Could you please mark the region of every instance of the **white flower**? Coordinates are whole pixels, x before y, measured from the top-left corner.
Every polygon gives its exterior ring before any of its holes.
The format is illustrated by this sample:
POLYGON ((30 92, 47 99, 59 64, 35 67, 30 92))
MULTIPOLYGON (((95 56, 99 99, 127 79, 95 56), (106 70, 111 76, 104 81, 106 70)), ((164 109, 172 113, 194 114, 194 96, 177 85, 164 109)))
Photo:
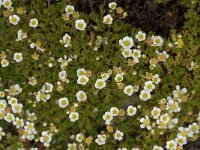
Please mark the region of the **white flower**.
POLYGON ((119 148, 116 150, 129 150, 126 148, 119 148))
POLYGON ((1 66, 3 67, 7 67, 9 65, 9 61, 5 59, 2 59, 1 62, 1 66))
POLYGON ((156 36, 152 35, 152 38, 153 42, 152 46, 162 46, 163 44, 163 38, 160 36, 156 36))
POLYGON ((6 122, 11 122, 15 120, 15 118, 13 114, 9 113, 7 113, 5 117, 4 115, 4 120, 8 121, 6 122))
POLYGON ((29 23, 29 26, 35 28, 38 26, 38 21, 35 17, 34 19, 31 19, 29 23))
POLYGON ((4 7, 5 8, 9 9, 11 7, 12 3, 12 1, 10 0, 3 0, 3 3, 2 3, 4 7))
POLYGON ((4 100, 0 100, 0 111, 4 111, 7 105, 7 102, 4 100))
POLYGON ((75 21, 75 28, 81 31, 85 30, 87 24, 86 23, 83 19, 79 19, 75 21))
POLYGON ((17 99, 13 97, 11 97, 8 102, 11 106, 17 104, 17 99))
POLYGON ((194 134, 198 134, 199 132, 199 127, 197 123, 195 121, 194 123, 188 126, 189 132, 188 136, 191 137, 193 137, 194 134))
POLYGON ((45 102, 51 98, 51 95, 49 94, 47 94, 43 92, 39 91, 38 93, 37 91, 36 99, 38 102, 42 100, 43 101, 45 102))
POLYGON ((116 9, 117 4, 114 2, 110 2, 108 6, 109 6, 109 8, 114 10, 115 9, 116 9))
POLYGON ((77 101, 81 102, 82 101, 86 101, 87 100, 87 96, 85 92, 84 91, 80 91, 76 93, 76 95, 77 101))
POLYGON ((84 140, 84 136, 83 133, 80 133, 76 135, 76 141, 81 142, 84 140))
POLYGON ((64 82, 66 80, 67 76, 67 74, 65 70, 64 70, 60 72, 59 73, 58 75, 60 80, 64 82))
POLYGON ((27 38, 27 33, 26 33, 21 30, 18 31, 18 36, 17 41, 20 41, 27 38))
POLYGON ((124 133, 119 130, 116 130, 115 134, 114 135, 114 139, 120 141, 123 139, 124 133))
POLYGON ((106 73, 101 73, 101 75, 102 79, 107 80, 110 76, 110 74, 106 73))
POLYGON ((155 86, 152 81, 146 81, 145 83, 144 90, 151 92, 155 89, 155 86))
POLYGON ((13 59, 17 62, 21 62, 23 59, 22 53, 21 52, 18 52, 14 53, 13 59))
POLYGON ((77 83, 82 85, 86 85, 89 80, 89 78, 85 75, 80 75, 79 77, 78 75, 77 83))
POLYGON ((99 138, 98 138, 94 140, 96 141, 95 142, 99 145, 104 145, 105 144, 105 140, 103 140, 99 138))
POLYGON ((32 49, 36 47, 35 43, 31 43, 30 45, 30 49, 31 47, 32 49))
POLYGON ((174 140, 170 140, 172 141, 167 141, 166 148, 166 149, 171 150, 176 150, 177 144, 174 140))
POLYGON ((77 146, 76 143, 71 144, 70 142, 68 145, 68 146, 67 150, 77 150, 77 146))
POLYGON ((126 58, 133 56, 132 55, 132 51, 129 49, 123 49, 122 54, 123 57, 126 58))
POLYGON ((84 75, 86 74, 86 70, 83 68, 79 68, 77 71, 77 76, 84 75))
POLYGON ((33 86, 35 86, 37 84, 37 80, 32 76, 31 78, 30 76, 28 83, 33 86))
POLYGON ((52 140, 52 138, 50 134, 49 135, 47 131, 43 131, 42 134, 42 136, 40 138, 40 142, 44 143, 45 148, 46 147, 49 147, 49 144, 52 140))
POLYGON ((189 135, 189 130, 190 132, 189 128, 183 127, 179 127, 178 130, 179 131, 178 135, 180 135, 186 137, 189 135))
POLYGON ((10 15, 9 18, 10 23, 14 25, 17 25, 20 20, 19 16, 18 16, 14 14, 15 15, 10 15))
POLYGON ((143 90, 142 90, 139 96, 140 99, 144 101, 146 101, 150 99, 151 99, 151 95, 149 91, 143 90))
POLYGON ((139 31, 135 36, 135 38, 139 41, 144 41, 146 38, 146 33, 145 33, 141 31, 139 31))
POLYGON ((75 112, 71 112, 69 115, 70 121, 73 122, 77 121, 79 118, 79 113, 75 112))
POLYGON ((115 78, 113 79, 117 82, 122 82, 123 81, 123 77, 122 74, 116 74, 115 78))
POLYGON ((48 93, 52 92, 53 90, 53 85, 50 83, 47 82, 43 85, 42 90, 43 92, 48 93))
POLYGON ((187 93, 187 89, 186 88, 180 89, 180 87, 178 84, 176 87, 176 90, 173 91, 173 95, 175 99, 176 98, 180 101, 178 102, 182 102, 181 97, 183 95, 187 93))
POLYGON ((129 86, 125 86, 124 90, 123 90, 126 95, 131 96, 133 93, 134 92, 133 87, 132 85, 127 85, 129 86))
POLYGON ((30 122, 26 122, 26 126, 25 124, 24 129, 31 132, 35 132, 35 130, 34 123, 30 122))
POLYGON ((162 80, 160 79, 158 74, 156 74, 152 77, 152 81, 156 84, 157 84, 162 80))
POLYGON ((63 43, 66 45, 63 45, 67 48, 70 44, 71 40, 71 36, 70 38, 69 34, 66 33, 63 37, 63 43))
POLYGON ((106 124, 110 124, 110 123, 113 119, 113 117, 111 113, 109 112, 105 112, 105 115, 104 113, 103 118, 106 122, 106 124))
POLYGON ((119 40, 119 44, 125 49, 129 49, 132 48, 133 44, 134 46, 133 39, 132 37, 125 36, 127 37, 123 37, 125 38, 119 40))
POLYGON ((152 115, 154 119, 158 119, 158 118, 160 115, 161 109, 157 107, 154 107, 152 111, 151 110, 151 115, 152 115))
POLYGON ((110 114, 113 116, 117 116, 119 112, 118 108, 116 107, 111 107, 110 110, 110 114))
POLYGON ((141 123, 140 128, 144 129, 142 128, 148 128, 146 129, 151 130, 151 122, 148 116, 145 116, 145 118, 141 118, 140 121, 142 124, 141 123))
POLYGON ((65 11, 67 15, 69 15, 73 14, 75 10, 73 5, 68 5, 65 7, 65 11))
POLYGON ((106 83, 104 79, 97 79, 95 83, 95 88, 98 89, 103 89, 106 85, 106 83))
POLYGON ((168 110, 170 112, 180 112, 181 109, 180 108, 178 104, 178 102, 174 102, 174 100, 170 99, 169 98, 166 106, 166 110, 168 110))
POLYGON ((5 136, 5 132, 3 132, 3 128, 1 126, 0 129, 0 142, 2 138, 2 136, 5 136))
POLYGON ((67 98, 65 97, 61 98, 58 100, 58 103, 59 107, 64 108, 66 108, 69 104, 69 102, 67 98))
POLYGON ((104 24, 108 24, 108 25, 112 24, 113 20, 112 16, 109 14, 103 17, 103 22, 104 24))
POLYGON ((181 146, 182 146, 186 144, 187 144, 187 142, 186 137, 179 135, 177 135, 177 138, 175 138, 176 143, 181 146))
POLYGON ((165 114, 160 116, 160 121, 165 124, 169 123, 170 119, 169 115, 166 113, 165 114))
POLYGON ((21 104, 16 104, 12 105, 12 111, 15 113, 20 113, 22 111, 23 105, 21 104))
POLYGON ((24 125, 24 120, 19 118, 20 117, 16 117, 15 121, 13 123, 16 127, 18 129, 23 127, 24 125))
POLYGON ((135 58, 139 59, 141 56, 141 51, 137 49, 133 49, 132 56, 134 58, 135 58))
POLYGON ((137 108, 132 106, 128 106, 127 111, 127 115, 130 116, 134 116, 136 114, 137 110, 137 108))
POLYGON ((159 146, 155 145, 152 150, 163 150, 163 148, 159 146))

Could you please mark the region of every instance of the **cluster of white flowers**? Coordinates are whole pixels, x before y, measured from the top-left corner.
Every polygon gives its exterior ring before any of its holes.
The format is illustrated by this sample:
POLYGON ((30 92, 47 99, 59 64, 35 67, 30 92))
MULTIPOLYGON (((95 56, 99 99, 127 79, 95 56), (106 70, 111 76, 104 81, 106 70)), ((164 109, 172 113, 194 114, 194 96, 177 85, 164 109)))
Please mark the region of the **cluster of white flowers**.
MULTIPOLYGON (((63 70, 68 66, 69 62, 73 61, 72 60, 72 59, 70 56, 69 58, 65 55, 64 54, 63 59, 61 56, 58 60, 58 61, 60 64, 61 69, 63 70)), ((76 56, 73 58, 76 59, 76 56)))
POLYGON ((51 93, 53 90, 53 85, 50 83, 46 82, 42 87, 42 89, 41 90, 37 92, 36 97, 36 99, 39 103, 40 101, 47 102, 45 101, 50 100, 51 96, 49 93, 51 93))
POLYGON ((20 137, 23 139, 33 140, 35 138, 35 134, 37 134, 37 132, 35 128, 35 126, 33 122, 26 122, 24 128, 23 135, 20 137))

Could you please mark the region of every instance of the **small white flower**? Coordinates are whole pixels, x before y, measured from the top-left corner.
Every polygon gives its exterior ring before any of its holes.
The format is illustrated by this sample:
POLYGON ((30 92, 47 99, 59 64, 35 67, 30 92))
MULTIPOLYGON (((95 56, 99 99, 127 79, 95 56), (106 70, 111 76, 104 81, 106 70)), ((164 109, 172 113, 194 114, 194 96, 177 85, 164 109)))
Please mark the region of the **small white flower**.
POLYGON ((65 11, 67 15, 69 15, 73 14, 75 10, 73 5, 68 5, 65 7, 65 11))
POLYGON ((9 8, 11 7, 12 3, 12 1, 10 0, 3 0, 2 5, 3 3, 4 8, 10 9, 9 8))
POLYGON ((141 31, 139 31, 135 36, 135 38, 139 41, 144 41, 146 38, 146 33, 145 33, 141 31))
POLYGON ((165 114, 160 116, 160 121, 165 124, 169 123, 170 119, 169 115, 166 113, 165 114))
POLYGON ((110 123, 113 119, 113 117, 111 113, 109 112, 105 112, 105 115, 104 113, 103 118, 106 122, 106 124, 110 124, 110 123))
POLYGON ((10 23, 14 25, 17 25, 20 20, 19 16, 18 16, 14 14, 15 15, 10 15, 9 18, 10 23))
POLYGON ((69 115, 70 121, 73 122, 77 121, 79 118, 79 114, 76 112, 71 112, 69 115))
POLYGON ((116 9, 117 4, 114 2, 110 2, 108 6, 109 6, 109 8, 114 10, 115 9, 116 9))
POLYGON ((0 100, 0 111, 4 111, 7 105, 7 102, 4 100, 0 100))
POLYGON ((124 133, 119 130, 116 130, 115 134, 114 135, 114 139, 119 141, 123 140, 124 133))
POLYGON ((38 21, 35 17, 34 19, 31 19, 29 23, 29 26, 35 28, 38 26, 38 21))
POLYGON ((134 92, 133 87, 132 85, 127 85, 129 86, 125 86, 124 90, 123 90, 126 95, 131 96, 133 93, 134 92))
POLYGON ((146 129, 151 130, 151 122, 148 116, 145 116, 145 118, 141 118, 140 121, 142 124, 141 123, 140 128, 144 129, 142 128, 148 128, 146 129))
POLYGON ((9 65, 9 61, 5 59, 2 59, 1 62, 1 66, 3 67, 7 67, 9 65))
POLYGON ((82 85, 86 85, 89 80, 89 78, 85 75, 80 75, 79 77, 78 75, 77 83, 82 85))
POLYGON ((31 43, 30 45, 30 49, 31 47, 32 49, 36 47, 35 43, 31 43))
POLYGON ((119 44, 125 49, 129 49, 132 48, 133 44, 134 46, 133 39, 132 37, 125 36, 127 37, 123 37, 125 38, 119 40, 119 44))
POLYGON ((155 86, 152 81, 146 81, 145 83, 144 90, 151 92, 155 89, 155 86))
POLYGON ((123 57, 126 58, 133 56, 132 55, 132 51, 129 49, 123 49, 122 54, 123 57))
POLYGON ((20 117, 16 117, 15 121, 13 123, 16 127, 18 129, 23 127, 24 125, 24 120, 19 118, 20 117))
POLYGON ((163 150, 163 148, 159 146, 155 145, 152 150, 163 150))
POLYGON ((113 20, 112 16, 109 14, 103 17, 103 22, 104 24, 108 24, 108 25, 112 24, 113 20))
POLYGON ((64 70, 60 72, 59 73, 58 75, 60 80, 64 82, 65 80, 66 82, 67 74, 65 70, 64 70))
POLYGON ((150 99, 151 99, 151 95, 149 91, 143 90, 142 90, 139 96, 140 99, 144 101, 146 101, 150 99))
POLYGON ((43 143, 45 147, 49 147, 49 144, 52 140, 52 138, 50 134, 49 135, 47 131, 43 131, 42 134, 42 136, 40 138, 40 142, 42 142, 43 143))
POLYGON ((151 115, 152 115, 154 119, 158 119, 158 118, 160 115, 161 109, 157 107, 154 107, 152 111, 151 110, 151 115))
POLYGON ((166 106, 166 110, 168 110, 170 112, 180 112, 181 109, 180 108, 178 104, 178 102, 174 102, 174 100, 170 99, 169 98, 166 106))
POLYGON ((21 104, 16 104, 12 105, 12 111, 15 113, 20 113, 22 111, 23 105, 21 104))
POLYGON ((166 148, 166 149, 171 150, 176 150, 177 144, 174 140, 170 140, 172 141, 167 141, 166 148))
POLYGON ((85 30, 87 24, 86 23, 83 19, 79 19, 75 21, 75 27, 76 29, 81 31, 85 30))
POLYGON ((80 91, 76 93, 76 95, 77 101, 81 102, 82 101, 86 101, 87 100, 87 96, 85 92, 84 91, 80 91))
POLYGON ((199 132, 199 127, 197 123, 195 121, 194 123, 188 126, 189 132, 188 136, 191 137, 193 137, 194 134, 198 134, 199 132))
POLYGON ((104 88, 106 85, 106 83, 104 79, 97 79, 95 83, 95 88, 100 90, 104 88))
POLYGON ((116 107, 111 107, 110 110, 110 114, 113 116, 117 116, 119 112, 118 108, 116 107))
POLYGON ((137 110, 137 108, 132 106, 128 106, 127 111, 127 115, 130 116, 134 116, 136 114, 137 110))
POLYGON ((189 130, 190 132, 189 128, 183 127, 179 127, 178 130, 179 131, 178 135, 180 135, 186 137, 189 135, 189 130))
POLYGON ((82 133, 80 133, 76 135, 76 141, 81 142, 84 140, 84 134, 82 133))
POLYGON ((84 75, 86 74, 86 70, 83 68, 79 68, 77 71, 77 76, 84 75))
POLYGON ((22 53, 21 52, 18 52, 14 53, 13 59, 17 62, 21 62, 23 59, 22 53))
POLYGON ((133 89, 134 92, 138 92, 139 90, 139 86, 138 85, 134 85, 133 88, 133 89))
POLYGON ((11 122, 15 120, 15 118, 13 114, 9 113, 7 113, 5 117, 4 115, 4 120, 8 121, 6 122, 11 122))
POLYGON ((65 97, 61 98, 58 100, 58 103, 59 107, 64 108, 66 108, 69 104, 69 102, 67 98, 65 97))
POLYGON ((53 85, 50 83, 47 82, 43 85, 42 90, 43 92, 48 93, 52 92, 53 90, 53 85))
POLYGON ((132 56, 134 58, 135 58, 139 59, 141 56, 141 51, 137 49, 133 49, 132 56))
POLYGON ((123 81, 123 77, 122 74, 116 74, 115 78, 113 79, 117 82, 122 82, 123 81))
POLYGON ((163 38, 160 36, 156 36, 152 35, 152 38, 153 42, 152 46, 162 46, 163 44, 163 38))
POLYGON ((71 36, 70 38, 69 34, 66 33, 63 37, 63 43, 66 45, 63 45, 67 48, 70 44, 71 40, 71 36))
POLYGON ((152 77, 152 81, 156 84, 160 83, 161 79, 160 79, 158 74, 156 74, 152 77))
POLYGON ((76 143, 71 144, 70 142, 68 145, 68 146, 67 150, 77 150, 77 146, 76 143))
POLYGON ((17 99, 13 97, 11 97, 8 102, 11 106, 17 104, 17 99))
POLYGON ((186 144, 187 144, 187 142, 186 137, 179 135, 177 135, 177 138, 175 138, 176 143, 181 146, 182 146, 186 144))
POLYGON ((27 38, 27 33, 26 33, 21 30, 19 30, 17 35, 18 35, 17 41, 20 41, 27 38))
POLYGON ((43 92, 39 91, 38 93, 37 91, 36 99, 39 103, 39 101, 44 101, 45 102, 51 98, 51 95, 49 94, 47 94, 43 92))

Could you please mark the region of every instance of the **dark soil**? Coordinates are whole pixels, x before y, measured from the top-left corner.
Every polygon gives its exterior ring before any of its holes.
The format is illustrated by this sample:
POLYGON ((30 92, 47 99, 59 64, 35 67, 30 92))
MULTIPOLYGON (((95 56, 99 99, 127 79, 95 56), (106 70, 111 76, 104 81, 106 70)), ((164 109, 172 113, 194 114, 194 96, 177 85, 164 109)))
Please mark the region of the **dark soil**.
POLYGON ((183 24, 185 20, 184 17, 184 13, 187 9, 185 7, 181 5, 180 0, 169 0, 169 2, 165 4, 159 4, 154 0, 75 0, 74 5, 75 5, 77 10, 79 10, 83 12, 89 13, 93 11, 95 12, 99 12, 99 8, 102 4, 106 11, 108 8, 108 3, 113 1, 117 2, 118 6, 122 7, 128 13, 128 17, 124 21, 127 22, 133 25, 138 28, 140 28, 144 31, 146 32, 153 31, 160 35, 167 37, 168 37, 170 33, 170 29, 176 29, 177 31, 181 31, 182 29, 183 24))

